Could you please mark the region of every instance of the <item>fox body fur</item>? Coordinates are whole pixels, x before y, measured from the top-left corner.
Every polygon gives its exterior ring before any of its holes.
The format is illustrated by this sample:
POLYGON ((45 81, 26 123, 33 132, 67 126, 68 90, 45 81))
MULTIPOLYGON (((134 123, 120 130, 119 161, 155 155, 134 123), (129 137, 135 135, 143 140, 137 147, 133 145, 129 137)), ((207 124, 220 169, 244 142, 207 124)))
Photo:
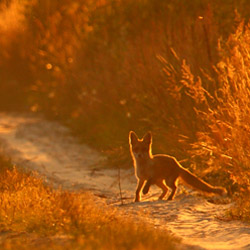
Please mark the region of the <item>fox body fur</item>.
POLYGON ((143 189, 143 194, 148 193, 150 186, 154 184, 162 189, 162 193, 159 198, 160 199, 164 198, 168 191, 168 187, 171 188, 171 192, 167 200, 172 200, 175 195, 177 187, 177 180, 180 178, 189 186, 200 191, 207 193, 212 193, 216 194, 223 195, 227 193, 225 188, 219 187, 215 187, 207 183, 196 176, 186 169, 182 167, 175 157, 163 154, 152 155, 151 149, 152 143, 152 136, 150 132, 146 133, 142 139, 138 139, 137 135, 132 131, 130 131, 129 136, 129 140, 130 150, 134 165, 135 171, 136 176, 138 181, 135 196, 135 202, 139 202, 141 190, 145 182, 146 183, 143 189))

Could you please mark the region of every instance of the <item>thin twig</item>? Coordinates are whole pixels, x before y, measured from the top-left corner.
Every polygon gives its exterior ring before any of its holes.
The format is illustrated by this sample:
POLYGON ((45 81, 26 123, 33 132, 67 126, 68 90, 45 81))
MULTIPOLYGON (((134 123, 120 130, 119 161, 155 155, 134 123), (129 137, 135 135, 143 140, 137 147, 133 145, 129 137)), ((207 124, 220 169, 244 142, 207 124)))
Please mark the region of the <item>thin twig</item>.
POLYGON ((120 167, 118 167, 118 182, 120 194, 121 205, 124 205, 123 200, 121 186, 120 170, 120 167))

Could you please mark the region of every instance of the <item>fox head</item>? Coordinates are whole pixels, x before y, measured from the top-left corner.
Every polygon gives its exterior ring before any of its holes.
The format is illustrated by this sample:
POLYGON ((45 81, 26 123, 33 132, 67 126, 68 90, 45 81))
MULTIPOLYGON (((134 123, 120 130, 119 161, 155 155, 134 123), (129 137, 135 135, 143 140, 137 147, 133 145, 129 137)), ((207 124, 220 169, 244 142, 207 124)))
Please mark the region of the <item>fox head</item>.
POLYGON ((151 150, 152 140, 152 136, 151 132, 147 132, 143 137, 142 139, 139 139, 136 134, 135 132, 131 131, 129 133, 129 139, 130 151, 132 156, 135 160, 149 158, 147 157, 151 157, 151 150))

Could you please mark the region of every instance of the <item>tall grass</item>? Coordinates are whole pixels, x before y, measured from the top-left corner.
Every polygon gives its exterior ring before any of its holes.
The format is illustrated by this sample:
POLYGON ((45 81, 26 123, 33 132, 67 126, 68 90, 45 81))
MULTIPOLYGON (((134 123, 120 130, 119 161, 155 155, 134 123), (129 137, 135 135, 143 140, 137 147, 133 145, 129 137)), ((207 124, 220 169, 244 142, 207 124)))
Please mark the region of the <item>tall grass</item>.
POLYGON ((72 128, 75 133, 90 144, 108 153, 116 165, 130 165, 127 139, 129 130, 136 130, 141 137, 148 129, 153 131, 155 142, 152 150, 174 155, 180 160, 187 160, 182 164, 192 169, 215 185, 220 181, 239 200, 244 200, 244 194, 248 195, 249 177, 248 172, 249 94, 248 72, 249 60, 249 25, 244 20, 249 20, 250 6, 246 0, 208 1, 193 0, 169 1, 138 0, 116 1, 109 0, 99 1, 83 0, 27 1, 23 3, 14 1, 3 1, 0 14, 0 43, 3 48, 0 52, 0 98, 1 109, 21 109, 44 113, 48 117, 60 120, 72 128), (15 23, 10 22, 7 28, 2 25, 4 18, 8 16, 10 21, 14 12, 17 17, 15 23))
POLYGON ((250 95, 249 66, 249 24, 241 22, 234 34, 233 32, 222 46, 219 42, 218 49, 221 59, 214 68, 213 78, 204 72, 202 76, 195 77, 192 73, 189 66, 183 61, 181 68, 181 79, 176 81, 174 76, 177 74, 174 68, 161 58, 164 65, 164 73, 169 86, 169 91, 176 101, 176 108, 178 116, 181 112, 183 117, 177 118, 177 131, 185 132, 185 136, 180 136, 180 141, 187 150, 192 168, 205 178, 210 178, 210 182, 215 184, 221 182, 226 186, 229 192, 236 200, 239 206, 231 211, 232 215, 249 221, 249 206, 248 199, 250 191, 249 152, 249 139, 250 126, 249 119, 250 95), (174 81, 175 88, 171 85, 174 81))

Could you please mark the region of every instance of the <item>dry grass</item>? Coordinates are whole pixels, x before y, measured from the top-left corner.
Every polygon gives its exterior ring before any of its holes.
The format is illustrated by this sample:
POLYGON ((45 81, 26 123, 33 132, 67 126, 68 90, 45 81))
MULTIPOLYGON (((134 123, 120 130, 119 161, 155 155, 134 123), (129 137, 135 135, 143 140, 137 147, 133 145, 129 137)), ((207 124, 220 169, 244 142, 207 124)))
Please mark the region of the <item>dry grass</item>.
MULTIPOLYGON (((188 129, 186 124, 182 129, 182 123, 178 123, 178 131, 184 131, 187 136, 181 136, 181 142, 188 148, 189 160, 193 169, 214 184, 221 183, 226 187, 229 193, 235 200, 237 205, 231 212, 232 218, 238 218, 250 221, 249 204, 248 199, 250 192, 249 146, 250 125, 249 121, 250 111, 250 91, 249 70, 250 60, 249 53, 250 49, 249 42, 250 33, 249 26, 242 22, 237 29, 235 33, 231 34, 223 47, 218 47, 221 59, 214 68, 215 72, 214 78, 205 74, 201 77, 195 77, 184 61, 181 68, 182 79, 176 85, 175 89, 169 84, 171 90, 177 102, 177 108, 184 100, 184 105, 188 106, 182 116, 183 122, 195 122, 196 124, 190 126, 196 130, 188 129), (195 133, 192 138, 191 130, 195 133), (211 90, 211 86, 218 86, 211 90)), ((166 78, 171 84, 172 74, 172 70, 166 62, 164 62, 166 78)))
POLYGON ((175 156, 180 160, 185 160, 184 164, 211 183, 224 185, 237 201, 239 218, 250 218, 248 204, 243 202, 249 194, 249 145, 248 140, 250 128, 249 119, 249 33, 250 27, 243 21, 250 18, 250 6, 246 0, 209 1, 189 0, 176 1, 132 0, 120 1, 106 0, 102 1, 64 0, 24 1, 22 6, 20 1, 5 1, 0 4, 0 46, 5 49, 0 50, 0 71, 1 77, 0 90, 1 110, 20 109, 42 112, 48 117, 60 120, 71 127, 72 131, 93 146, 108 153, 114 164, 130 166, 127 138, 129 130, 136 130, 141 137, 149 129, 153 131, 155 140, 154 147, 155 152, 164 152, 175 156))
POLYGON ((7 249, 49 249, 164 249, 174 249, 173 242, 176 241, 165 232, 157 232, 152 228, 142 223, 136 223, 129 219, 123 217, 117 213, 115 209, 106 207, 104 203, 96 204, 92 196, 85 193, 76 193, 59 190, 55 190, 43 184, 43 180, 34 173, 25 173, 19 170, 15 166, 9 169, 10 163, 1 159, 1 168, 5 169, 1 171, 0 180, 0 249, 7 249))

